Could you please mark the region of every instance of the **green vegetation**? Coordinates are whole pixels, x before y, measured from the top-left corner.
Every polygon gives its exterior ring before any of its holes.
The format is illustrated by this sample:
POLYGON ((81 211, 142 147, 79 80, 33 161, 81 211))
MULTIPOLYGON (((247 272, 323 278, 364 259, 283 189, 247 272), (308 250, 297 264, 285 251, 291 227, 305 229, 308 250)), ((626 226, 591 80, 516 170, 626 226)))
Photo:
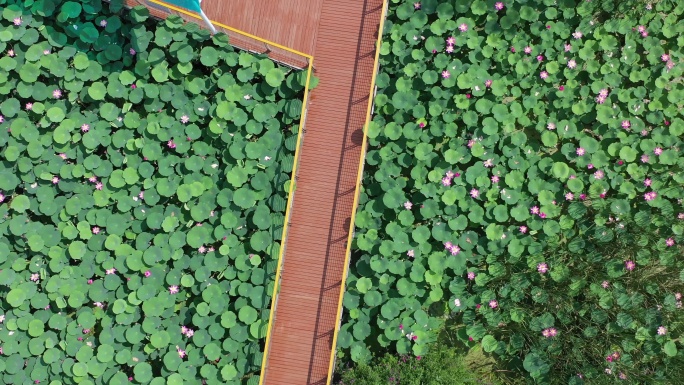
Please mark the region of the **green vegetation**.
POLYGON ((0 283, 0 383, 9 384, 217 384, 257 384, 273 283, 302 104, 304 74, 277 67, 269 59, 233 50, 224 34, 213 36, 173 16, 162 22, 149 19, 145 7, 124 11, 121 2, 40 0, 34 1, 0 0, 0 283))
POLYGON ((387 351, 429 358, 429 348, 446 328, 463 348, 478 344, 506 370, 516 370, 531 383, 554 384, 672 382, 682 377, 684 358, 682 292, 684 288, 684 193, 682 49, 684 4, 664 0, 634 8, 621 3, 560 0, 503 1, 392 1, 383 38, 374 118, 368 130, 369 149, 356 225, 355 254, 344 300, 345 316, 338 343, 343 358, 360 365, 371 362, 372 355, 387 351))

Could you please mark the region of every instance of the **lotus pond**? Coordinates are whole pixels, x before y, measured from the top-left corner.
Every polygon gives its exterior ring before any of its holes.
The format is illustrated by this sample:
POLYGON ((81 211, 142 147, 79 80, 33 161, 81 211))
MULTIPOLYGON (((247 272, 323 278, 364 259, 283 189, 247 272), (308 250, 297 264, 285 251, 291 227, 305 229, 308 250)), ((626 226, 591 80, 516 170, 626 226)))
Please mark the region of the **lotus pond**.
POLYGON ((224 384, 257 383, 273 283, 302 104, 304 74, 274 65, 273 61, 232 49, 225 34, 213 36, 173 16, 162 22, 150 19, 145 8, 123 9, 122 2, 40 0, 27 2, 0 0, 0 284, 0 383, 7 384, 224 384))
POLYGON ((684 5, 673 1, 633 2, 550 0, 393 1, 390 5, 381 51, 374 119, 368 128, 369 146, 356 224, 353 259, 344 300, 345 314, 338 344, 344 359, 361 364, 385 351, 422 356, 445 330, 454 332, 464 352, 477 345, 533 383, 676 383, 684 360, 682 292, 684 288, 684 167, 683 73, 684 5))

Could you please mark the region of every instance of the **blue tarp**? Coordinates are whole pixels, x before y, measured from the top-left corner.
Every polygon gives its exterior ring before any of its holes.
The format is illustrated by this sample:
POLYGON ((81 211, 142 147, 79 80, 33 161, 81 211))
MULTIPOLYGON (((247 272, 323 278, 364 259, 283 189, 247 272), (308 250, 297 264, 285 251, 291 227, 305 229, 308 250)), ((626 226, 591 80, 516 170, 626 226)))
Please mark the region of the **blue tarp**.
POLYGON ((166 0, 164 1, 172 5, 190 10, 195 12, 200 13, 201 11, 199 0, 166 0))

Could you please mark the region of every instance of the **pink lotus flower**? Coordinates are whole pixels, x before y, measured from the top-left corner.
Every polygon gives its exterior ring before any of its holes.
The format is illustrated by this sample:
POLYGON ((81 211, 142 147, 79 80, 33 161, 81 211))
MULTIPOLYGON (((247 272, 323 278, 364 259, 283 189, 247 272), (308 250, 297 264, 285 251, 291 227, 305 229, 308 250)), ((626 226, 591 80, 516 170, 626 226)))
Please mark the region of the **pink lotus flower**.
POLYGON ((491 177, 492 184, 493 183, 498 183, 500 179, 499 176, 494 175, 494 176, 491 177))
POLYGON ((642 37, 644 37, 644 38, 648 36, 648 32, 646 31, 645 31, 641 33, 642 37))
POLYGON ((467 93, 469 94, 466 94, 466 98, 469 99, 471 98, 471 94, 467 93))
POLYGON ((413 258, 415 255, 415 253, 413 249, 407 251, 407 256, 413 258))
POLYGON ((542 329, 542 335, 547 338, 548 338, 550 337, 550 333, 548 329, 544 329, 543 331, 542 329))
POLYGON ((13 24, 16 26, 20 26, 22 24, 22 20, 21 17, 18 17, 13 19, 13 24))
POLYGON ((549 122, 547 125, 547 129, 550 130, 555 130, 556 128, 556 124, 552 122, 549 122))
POLYGON ((570 52, 572 48, 571 44, 565 44, 564 47, 565 52, 570 52))
POLYGON ((609 281, 605 280, 604 280, 601 285, 604 289, 608 289, 610 285, 609 281))
POLYGON ((408 201, 404 203, 404 208, 407 210, 411 210, 412 206, 413 206, 412 202, 408 201))
POLYGON ((52 94, 53 96, 53 98, 57 99, 61 98, 62 94, 61 90, 59 89, 55 89, 52 94))
POLYGON ((667 329, 663 326, 660 326, 657 330, 657 334, 660 335, 665 335, 667 333, 667 329))
POLYGON ((173 285, 171 286, 170 286, 168 290, 169 290, 170 294, 175 294, 179 292, 179 287, 177 285, 173 285))
POLYGON ((572 201, 574 198, 574 194, 570 192, 569 192, 565 194, 565 199, 569 201, 572 201))
POLYGON ((131 55, 135 55, 136 53, 135 49, 131 48, 129 50, 129 54, 131 55))
POLYGON ((581 31, 577 31, 572 34, 573 38, 577 39, 581 39, 583 36, 583 35, 581 31))
POLYGON ((586 194, 580 194, 580 198, 581 200, 585 200, 586 198, 586 194))
POLYGON ((541 219, 545 219, 547 217, 546 213, 542 212, 541 213, 540 211, 539 216, 541 219))
POLYGON ((516 51, 514 47, 511 47, 510 50, 512 53, 515 53, 516 51))
POLYGON ((419 10, 421 7, 421 3, 419 2, 415 2, 414 4, 414 8, 415 10, 419 10))
POLYGON ((177 346, 177 351, 180 358, 184 358, 186 355, 186 351, 183 350, 178 347, 177 346))
POLYGON ((666 246, 671 247, 675 245, 675 241, 674 238, 671 237, 667 239, 665 243, 666 243, 666 246))
POLYGON ((476 276, 475 272, 468 272, 467 274, 467 278, 470 280, 474 280, 476 276))
POLYGON ((526 233, 528 229, 527 228, 526 226, 520 226, 519 229, 520 232, 524 234, 526 233))
POLYGON ((144 272, 144 276, 146 277, 150 277, 152 275, 151 271, 148 270, 144 272))
POLYGON ((661 60, 664 62, 668 62, 670 60, 670 56, 667 54, 662 54, 661 56, 661 60))
POLYGON ((603 171, 601 170, 597 170, 594 174, 594 178, 598 180, 603 179, 603 178, 605 175, 603 171))
POLYGON ((471 197, 473 198, 477 198, 479 195, 479 190, 475 189, 471 189, 470 194, 471 197))
POLYGON ((631 126, 631 124, 629 120, 623 120, 621 124, 622 128, 625 129, 629 129, 631 126))
POLYGON ((666 63, 666 67, 668 70, 672 70, 674 68, 675 64, 673 61, 669 61, 666 63))
POLYGON ((90 128, 88 124, 83 124, 81 127, 81 131, 84 132, 88 132, 90 128))
POLYGON ((606 361, 611 362, 613 362, 613 357, 611 356, 607 356, 606 359, 606 361))
POLYGON ((13 49, 11 49, 7 51, 8 56, 10 57, 14 57, 15 55, 15 53, 13 49))
POLYGON ((205 253, 206 251, 206 250, 205 246, 200 246, 198 249, 199 252, 201 253, 205 253))
POLYGON ((427 125, 423 122, 421 122, 418 124, 420 128, 423 128, 427 125))
POLYGON ((450 45, 448 45, 445 50, 448 53, 453 53, 454 49, 454 46, 450 45))
POLYGON ((87 282, 88 286, 89 285, 93 283, 93 279, 88 279, 87 282))
POLYGON ((172 149, 176 148, 176 145, 173 140, 169 140, 167 143, 167 147, 172 149))
POLYGON ((497 306, 498 308, 498 302, 495 300, 490 300, 489 303, 490 308, 495 309, 497 306))
POLYGON ((117 272, 116 268, 110 268, 112 269, 107 269, 106 272, 107 275, 115 274, 116 270, 117 272))
POLYGON ((97 177, 95 176, 91 176, 90 178, 89 176, 89 181, 93 183, 96 183, 97 181, 97 177))
POLYGON ((498 11, 503 9, 504 7, 504 3, 502 2, 496 2, 495 5, 495 9, 498 11))
POLYGON ((650 192, 649 192, 645 194, 644 195, 644 199, 647 201, 651 201, 655 199, 656 199, 657 195, 658 194, 654 191, 650 192))
POLYGON ((100 182, 96 183, 96 187, 95 185, 96 190, 102 190, 103 186, 104 185, 100 182))
POLYGON ((543 61, 544 57, 541 55, 539 55, 536 57, 538 61, 539 62, 543 61))
POLYGON ((595 98, 595 102, 598 104, 602 104, 606 101, 606 97, 601 95, 600 95, 595 98))
POLYGON ((194 330, 188 328, 185 334, 187 336, 185 337, 191 338, 194 334, 194 330))
POLYGON ((94 302, 93 305, 99 308, 104 308, 104 304, 101 302, 94 302))
POLYGON ((189 121, 189 117, 186 115, 182 115, 180 119, 183 124, 185 124, 189 121))
POLYGON ((647 155, 646 154, 642 155, 640 159, 642 163, 648 163, 650 159, 651 158, 647 155))
POLYGON ((593 169, 594 167, 594 165, 590 163, 590 164, 587 165, 588 170, 589 169, 593 169))
POLYGON ((466 32, 468 29, 468 25, 464 23, 463 23, 458 27, 461 32, 466 32))
POLYGON ((638 32, 641 33, 645 32, 646 31, 646 27, 642 25, 639 25, 637 28, 638 32))
POLYGON ((29 103, 31 102, 27 103, 26 102, 25 109, 30 111, 30 109, 31 111, 33 107, 33 103, 29 103))
POLYGON ((449 250, 454 245, 449 241, 448 241, 444 243, 445 249, 449 250))
MULTIPOLYGON (((676 292, 678 293, 674 293, 676 294, 674 295, 676 300, 681 300, 682 298, 682 294, 680 292, 676 292)), ((3 321, 1 320, 0 320, 1 323, 3 321)))
POLYGON ((527 45, 524 49, 524 53, 527 54, 531 54, 532 50, 532 47, 528 46, 527 45))
POLYGON ((92 233, 97 235, 98 234, 100 233, 100 228, 96 226, 95 225, 92 229, 92 233))
POLYGON ((52 179, 52 183, 55 184, 59 183, 59 179, 60 180, 57 176, 54 176, 52 179))
POLYGON ((599 95, 605 97, 607 97, 609 93, 609 90, 607 89, 602 89, 599 91, 599 95))
POLYGON ((549 331, 549 333, 551 337, 555 337, 557 334, 557 330, 554 328, 550 328, 549 331))
POLYGON ((585 153, 585 149, 581 147, 580 147, 576 149, 576 154, 579 156, 583 156, 585 153))
POLYGON ((567 64, 568 68, 572 69, 576 68, 577 65, 575 60, 574 59, 570 59, 572 60, 569 60, 567 64))
POLYGON ((414 335, 410 338, 414 341, 416 341, 418 337, 415 335, 414 335))
POLYGON ((656 147, 653 152, 654 152, 654 154, 658 156, 662 154, 663 150, 662 148, 658 147, 656 147))
POLYGON ((33 273, 35 274, 31 274, 30 279, 31 281, 36 282, 40 279, 40 275, 37 273, 33 273))
POLYGON ((547 264, 542 262, 542 263, 537 264, 537 269, 539 273, 544 274, 548 272, 548 266, 547 264))
POLYGON ((652 180, 648 178, 646 178, 643 182, 644 185, 647 186, 651 186, 652 180))
POLYGON ((455 43, 455 38, 452 36, 450 36, 450 37, 446 39, 447 46, 448 45, 454 45, 455 43))
POLYGON ((531 213, 537 215, 535 214, 539 214, 539 207, 535 206, 533 206, 530 210, 531 213))
POLYGON ((450 186, 452 181, 450 178, 446 177, 444 177, 441 182, 443 186, 450 186))
POLYGON ((489 79, 484 82, 486 83, 484 83, 486 88, 490 88, 492 85, 492 80, 489 79))
POLYGON ((459 246, 455 245, 453 245, 450 249, 450 251, 451 255, 455 255, 454 256, 459 254, 461 250, 459 246))
POLYGON ((558 87, 559 91, 564 91, 564 86, 562 85, 558 87))
POLYGON ((441 73, 441 74, 443 78, 443 79, 447 79, 451 76, 449 72, 445 70, 441 73))
POLYGON ((648 135, 648 131, 647 130, 643 130, 639 133, 643 136, 647 136, 648 135))
POLYGON ((540 74, 540 78, 543 79, 547 79, 548 77, 548 73, 545 71, 541 71, 540 74))
POLYGON ((630 260, 627 260, 625 263, 625 268, 629 271, 630 271, 634 270, 635 266, 636 266, 634 262, 630 260))

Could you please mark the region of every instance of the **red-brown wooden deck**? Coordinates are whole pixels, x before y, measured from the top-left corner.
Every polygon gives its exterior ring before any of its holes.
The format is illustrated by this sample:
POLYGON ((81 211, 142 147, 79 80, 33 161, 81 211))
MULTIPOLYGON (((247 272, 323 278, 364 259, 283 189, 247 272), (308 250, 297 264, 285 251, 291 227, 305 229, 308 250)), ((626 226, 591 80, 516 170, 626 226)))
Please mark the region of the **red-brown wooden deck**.
POLYGON ((374 67, 375 47, 383 4, 382 0, 325 0, 321 8, 315 47, 313 53, 316 72, 321 84, 311 94, 291 219, 284 257, 281 286, 273 322, 273 328, 264 377, 264 384, 283 384, 292 385, 325 384, 327 379, 334 331, 338 327, 337 312, 353 203, 369 96, 374 67))
MULTIPOLYGON (((210 19, 254 35, 314 56, 315 75, 320 79, 319 86, 310 93, 299 164, 281 275, 281 284, 275 310, 269 348, 265 355, 264 385, 326 385, 333 346, 333 335, 339 324, 337 313, 345 261, 346 245, 349 231, 369 97, 373 75, 377 34, 383 11, 383 0, 204 0, 202 6, 210 19)), ((263 44, 229 32, 232 44, 242 48, 256 47, 263 44)), ((277 60, 296 62, 297 58, 284 51, 273 50, 268 54, 277 60)), ((153 11, 154 16, 164 16, 163 12, 153 11)), ((183 17, 188 21, 199 22, 193 18, 183 17)))

